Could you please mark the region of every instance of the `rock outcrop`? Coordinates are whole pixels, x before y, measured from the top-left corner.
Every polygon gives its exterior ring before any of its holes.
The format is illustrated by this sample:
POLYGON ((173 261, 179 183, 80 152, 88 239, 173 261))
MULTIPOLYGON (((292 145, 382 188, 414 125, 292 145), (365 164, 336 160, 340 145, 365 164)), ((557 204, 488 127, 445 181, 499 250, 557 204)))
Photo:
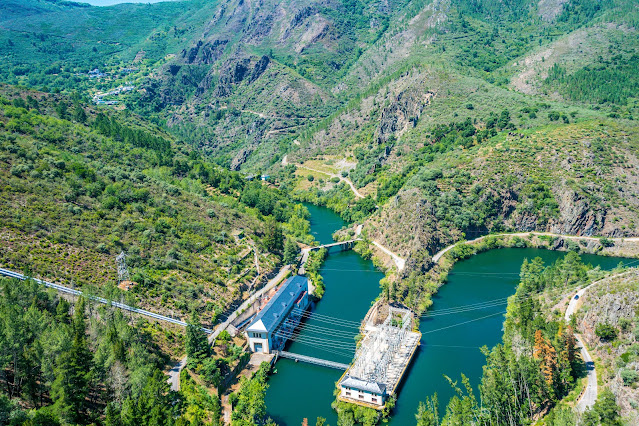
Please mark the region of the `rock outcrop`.
POLYGON ((565 185, 562 185, 560 190, 555 193, 555 197, 559 205, 560 218, 549 221, 549 231, 554 233, 561 234, 579 235, 588 236, 597 235, 602 228, 606 215, 605 210, 595 211, 591 206, 589 201, 565 185))
POLYGON ((388 142, 391 136, 398 137, 409 129, 416 125, 422 112, 424 107, 428 104, 434 95, 433 92, 420 93, 418 89, 411 88, 400 92, 389 106, 383 110, 377 134, 377 143, 382 144, 388 142))

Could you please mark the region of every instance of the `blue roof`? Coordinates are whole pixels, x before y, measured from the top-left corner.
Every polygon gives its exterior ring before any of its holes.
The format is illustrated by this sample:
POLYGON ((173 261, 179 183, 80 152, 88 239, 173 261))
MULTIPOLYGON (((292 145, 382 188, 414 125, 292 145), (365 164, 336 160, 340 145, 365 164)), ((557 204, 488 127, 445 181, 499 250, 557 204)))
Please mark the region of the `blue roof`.
POLYGON ((288 279, 280 288, 267 304, 256 316, 247 329, 249 331, 262 331, 271 332, 275 330, 284 316, 286 316, 297 299, 303 292, 308 291, 308 281, 306 277, 297 275, 288 279))

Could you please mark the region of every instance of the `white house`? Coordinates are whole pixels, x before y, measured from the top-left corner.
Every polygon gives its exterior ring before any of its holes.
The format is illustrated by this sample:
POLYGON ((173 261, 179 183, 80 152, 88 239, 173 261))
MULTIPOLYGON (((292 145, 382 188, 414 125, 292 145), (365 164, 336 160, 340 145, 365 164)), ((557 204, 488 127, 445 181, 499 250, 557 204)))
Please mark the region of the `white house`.
POLYGON ((271 353, 271 351, 283 349, 286 340, 290 337, 300 321, 304 312, 310 304, 308 292, 308 281, 306 277, 300 276, 294 276, 285 281, 266 305, 255 317, 247 328, 245 333, 249 343, 250 350, 254 352, 271 353))
POLYGON ((340 399, 349 400, 352 402, 366 403, 381 407, 383 406, 387 397, 386 390, 386 385, 382 383, 371 382, 350 376, 345 376, 339 384, 340 388, 340 399))

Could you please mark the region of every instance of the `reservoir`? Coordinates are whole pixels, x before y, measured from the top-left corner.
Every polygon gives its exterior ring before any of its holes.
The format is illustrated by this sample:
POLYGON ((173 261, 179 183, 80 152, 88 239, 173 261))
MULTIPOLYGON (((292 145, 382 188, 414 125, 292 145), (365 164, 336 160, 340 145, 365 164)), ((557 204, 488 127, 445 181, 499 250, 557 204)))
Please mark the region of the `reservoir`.
MULTIPOLYGON (((399 397, 389 423, 398 426, 414 425, 418 403, 437 391, 442 413, 453 392, 444 375, 456 381, 465 373, 476 390, 485 360, 479 348, 484 345, 491 347, 501 341, 503 318, 506 304, 504 299, 515 292, 521 265, 525 258, 541 257, 547 265, 564 256, 564 252, 525 248, 521 249, 509 248, 488 251, 459 262, 453 268, 446 283, 434 297, 428 317, 422 318, 420 326, 422 341, 403 382, 398 389, 399 397), (460 311, 451 309, 491 301, 497 301, 488 308, 460 311)), ((357 333, 356 324, 360 322, 380 292, 379 281, 384 275, 375 269, 371 261, 363 259, 353 251, 334 251, 329 254, 321 270, 326 288, 324 298, 315 305, 306 326, 294 342, 287 345, 287 351, 350 364, 354 351, 354 338, 357 333)), ((331 426, 337 426, 337 416, 330 406, 334 399, 335 382, 343 375, 341 371, 280 358, 275 365, 277 373, 270 376, 266 398, 267 412, 279 425, 298 426, 304 417, 313 425, 318 416, 324 417, 331 426)), ((331 243, 331 234, 345 224, 338 215, 326 208, 306 204, 311 214, 311 230, 316 240, 322 243, 331 243)), ((606 269, 611 269, 628 259, 581 254, 582 261, 606 269)))

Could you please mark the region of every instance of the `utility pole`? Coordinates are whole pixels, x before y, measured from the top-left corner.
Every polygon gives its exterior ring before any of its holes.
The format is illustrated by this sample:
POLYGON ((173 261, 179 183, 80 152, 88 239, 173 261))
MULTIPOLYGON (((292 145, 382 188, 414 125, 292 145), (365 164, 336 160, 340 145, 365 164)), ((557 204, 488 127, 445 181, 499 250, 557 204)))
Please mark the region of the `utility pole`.
POLYGON ((116 258, 117 269, 118 275, 118 285, 124 281, 130 281, 130 276, 126 264, 126 256, 123 250, 116 258))

